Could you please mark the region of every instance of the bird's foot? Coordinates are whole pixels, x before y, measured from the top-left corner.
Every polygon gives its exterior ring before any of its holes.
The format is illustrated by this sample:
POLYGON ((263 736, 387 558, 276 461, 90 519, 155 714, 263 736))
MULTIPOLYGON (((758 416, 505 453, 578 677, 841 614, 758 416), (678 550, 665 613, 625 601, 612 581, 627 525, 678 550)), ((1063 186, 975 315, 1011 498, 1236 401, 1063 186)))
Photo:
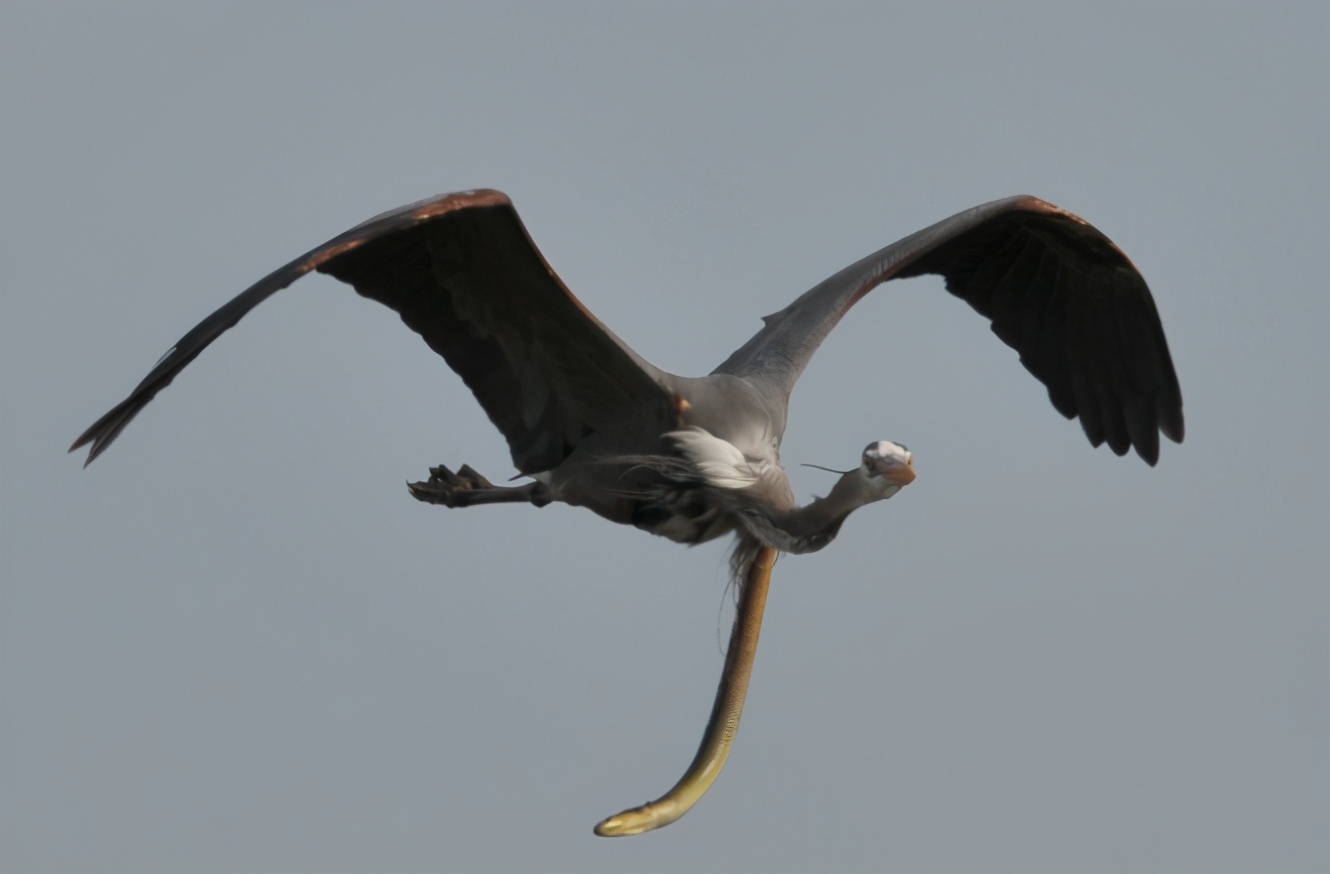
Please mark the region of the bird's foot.
POLYGON ((468 465, 464 465, 455 473, 443 465, 431 468, 429 481, 409 483, 408 487, 412 496, 423 502, 447 506, 451 508, 467 506, 474 502, 470 499, 479 493, 488 492, 493 493, 498 488, 468 465))

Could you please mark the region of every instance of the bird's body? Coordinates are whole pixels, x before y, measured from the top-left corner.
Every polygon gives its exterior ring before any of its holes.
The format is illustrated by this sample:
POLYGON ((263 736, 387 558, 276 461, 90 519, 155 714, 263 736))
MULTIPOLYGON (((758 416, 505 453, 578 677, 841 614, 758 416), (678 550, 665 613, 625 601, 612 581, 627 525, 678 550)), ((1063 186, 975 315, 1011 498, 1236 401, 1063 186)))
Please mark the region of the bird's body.
POLYGON ((1152 466, 1158 458, 1160 432, 1178 442, 1183 438, 1182 398, 1154 301, 1142 277, 1107 237, 1082 220, 1034 197, 1020 196, 978 206, 917 232, 847 267, 764 319, 764 327, 705 377, 671 375, 645 361, 590 314, 565 288, 532 243, 507 197, 482 189, 437 197, 379 215, 280 268, 226 304, 185 335, 123 402, 96 421, 70 449, 90 443, 89 462, 106 449, 133 417, 199 353, 259 303, 312 269, 328 273, 394 310, 461 376, 509 446, 522 486, 497 487, 471 469, 432 468, 430 479, 410 486, 420 500, 455 507, 501 502, 568 503, 678 542, 696 545, 732 532, 737 536, 736 575, 746 580, 740 616, 713 718, 694 766, 667 798, 601 823, 601 834, 628 834, 662 825, 682 815, 718 772, 737 722, 749 665, 732 653, 753 651, 767 579, 777 552, 810 552, 827 545, 854 509, 891 496, 914 478, 912 454, 898 443, 874 441, 825 496, 800 507, 779 460, 792 388, 816 349, 856 301, 885 280, 931 273, 943 276, 948 290, 991 320, 993 333, 1018 351, 1025 367, 1044 384, 1057 411, 1079 419, 1092 445, 1106 442, 1120 456, 1132 447, 1152 466))
POLYGON ((533 476, 548 487, 552 498, 577 506, 583 506, 614 522, 631 525, 681 543, 698 544, 736 530, 735 520, 714 501, 714 494, 746 493, 756 485, 761 496, 771 495, 773 506, 786 509, 794 502, 778 458, 783 422, 776 418, 778 411, 747 381, 723 373, 703 378, 686 378, 658 372, 657 376, 668 411, 664 430, 656 416, 643 418, 640 428, 619 430, 607 441, 592 433, 561 465, 533 476))
MULTIPOLYGON (((612 522, 628 524, 679 543, 697 545, 733 532, 793 553, 813 552, 831 541, 845 515, 812 514, 803 526, 772 523, 800 510, 779 457, 784 422, 779 406, 770 402, 748 381, 724 373, 701 378, 683 378, 661 373, 661 386, 673 401, 674 426, 662 432, 658 423, 648 418, 641 427, 616 431, 609 441, 591 433, 556 467, 529 475, 540 485, 533 489, 492 490, 495 499, 504 494, 541 505, 554 501, 587 508, 612 522)), ((475 490, 451 488, 450 471, 436 469, 433 483, 413 483, 412 492, 420 499, 437 503, 466 501, 475 490)))

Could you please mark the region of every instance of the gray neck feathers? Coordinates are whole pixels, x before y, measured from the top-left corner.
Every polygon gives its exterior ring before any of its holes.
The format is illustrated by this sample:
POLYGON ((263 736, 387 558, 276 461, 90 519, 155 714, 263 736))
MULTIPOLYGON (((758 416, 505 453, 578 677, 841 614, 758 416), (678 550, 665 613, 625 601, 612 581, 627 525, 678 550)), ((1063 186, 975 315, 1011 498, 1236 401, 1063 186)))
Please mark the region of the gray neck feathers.
POLYGON ((869 486, 858 468, 842 475, 828 496, 816 498, 806 505, 783 510, 752 508, 740 515, 741 523, 756 539, 786 552, 803 553, 816 551, 826 546, 835 538, 848 515, 860 507, 882 498, 882 494, 869 486))

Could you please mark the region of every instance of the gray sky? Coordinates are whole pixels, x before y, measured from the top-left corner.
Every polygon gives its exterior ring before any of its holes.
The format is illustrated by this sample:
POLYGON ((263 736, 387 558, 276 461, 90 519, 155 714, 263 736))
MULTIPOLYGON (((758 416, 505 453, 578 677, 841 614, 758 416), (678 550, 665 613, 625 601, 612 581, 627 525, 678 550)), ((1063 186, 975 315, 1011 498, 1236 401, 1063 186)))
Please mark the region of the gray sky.
MULTIPOLYGON (((16 871, 1308 871, 1330 865, 1330 599, 1327 595, 1327 162, 1327 5, 795 6, 95 5, 0 5, 0 384, 3 388, 0 869, 16 871), (1189 439, 1165 447, 1158 469, 1090 447, 980 319, 932 278, 892 284, 867 298, 824 346, 795 393, 785 461, 847 466, 873 438, 908 442, 921 475, 902 495, 858 513, 827 551, 779 563, 742 732, 725 774, 690 816, 656 835, 608 842, 590 834, 597 819, 666 790, 691 758, 710 705, 729 621, 722 545, 688 550, 569 508, 500 507, 453 512, 412 502, 402 485, 438 463, 470 463, 497 480, 512 473, 505 446, 456 376, 388 311, 321 276, 282 292, 201 356, 87 472, 63 449, 196 320, 287 259, 379 211, 435 193, 482 185, 508 191, 548 260, 589 307, 650 360, 677 373, 706 373, 793 296, 865 253, 962 208, 1013 193, 1032 192, 1089 218, 1130 254, 1153 288, 1184 388, 1189 439)), ((829 474, 794 468, 800 495, 829 487, 829 474)))

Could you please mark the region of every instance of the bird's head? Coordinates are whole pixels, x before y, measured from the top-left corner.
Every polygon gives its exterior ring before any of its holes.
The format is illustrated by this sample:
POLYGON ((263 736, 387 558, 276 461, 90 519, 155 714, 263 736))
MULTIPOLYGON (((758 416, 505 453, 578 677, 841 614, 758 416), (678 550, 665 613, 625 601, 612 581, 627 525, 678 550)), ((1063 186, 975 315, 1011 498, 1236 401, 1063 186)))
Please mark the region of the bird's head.
POLYGON ((868 445, 863 452, 859 473, 868 487, 877 494, 876 499, 886 499, 891 497, 915 479, 912 453, 902 444, 883 440, 868 445))
POLYGON ((768 519, 770 524, 761 530, 749 529, 758 540, 788 552, 798 553, 815 551, 824 547, 834 539, 846 518, 856 509, 891 497, 915 479, 912 454, 904 445, 889 441, 878 441, 865 447, 859 467, 841 471, 814 465, 805 465, 841 474, 826 498, 818 498, 809 504, 783 513, 757 517, 768 519))

